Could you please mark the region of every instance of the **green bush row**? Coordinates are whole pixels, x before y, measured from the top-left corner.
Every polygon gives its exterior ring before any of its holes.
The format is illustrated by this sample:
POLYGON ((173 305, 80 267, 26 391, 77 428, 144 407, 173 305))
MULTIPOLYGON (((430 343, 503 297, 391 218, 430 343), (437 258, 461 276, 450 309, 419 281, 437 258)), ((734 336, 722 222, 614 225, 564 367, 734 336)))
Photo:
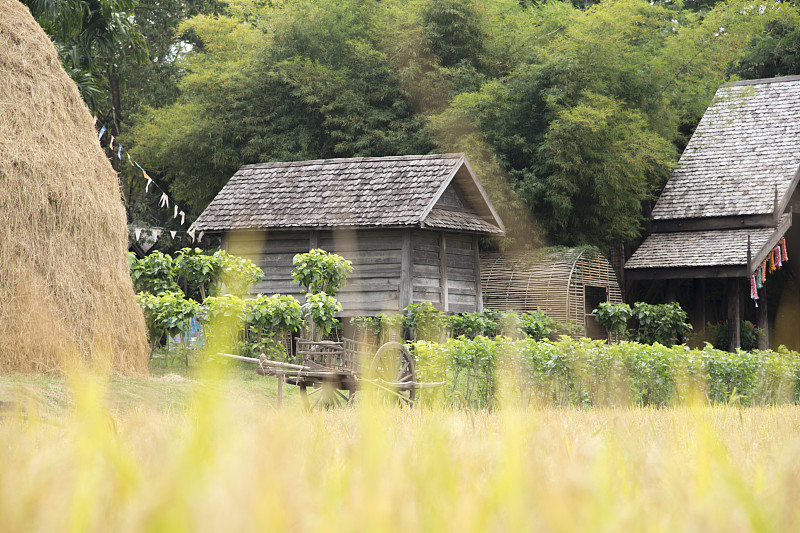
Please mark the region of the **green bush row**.
POLYGON ((614 344, 588 339, 577 340, 564 336, 557 340, 512 339, 507 337, 490 338, 479 336, 473 339, 459 338, 440 342, 418 341, 412 344, 417 361, 418 379, 424 381, 445 381, 447 385, 433 392, 425 391, 427 398, 476 407, 494 407, 505 398, 527 405, 574 406, 664 406, 701 402, 761 405, 798 402, 800 391, 800 355, 783 347, 776 351, 725 352, 708 345, 702 351, 679 345, 670 347, 629 342, 614 344))
POLYGON ((421 340, 443 342, 449 338, 465 337, 471 339, 479 336, 492 337, 504 335, 514 338, 524 335, 537 340, 565 335, 578 335, 583 333, 583 326, 576 324, 566 324, 555 321, 540 311, 523 312, 485 310, 481 312, 464 313, 451 315, 440 311, 429 302, 411 303, 399 314, 379 314, 373 317, 355 317, 350 319, 351 323, 363 333, 368 332, 381 343, 406 338, 415 341, 421 340))

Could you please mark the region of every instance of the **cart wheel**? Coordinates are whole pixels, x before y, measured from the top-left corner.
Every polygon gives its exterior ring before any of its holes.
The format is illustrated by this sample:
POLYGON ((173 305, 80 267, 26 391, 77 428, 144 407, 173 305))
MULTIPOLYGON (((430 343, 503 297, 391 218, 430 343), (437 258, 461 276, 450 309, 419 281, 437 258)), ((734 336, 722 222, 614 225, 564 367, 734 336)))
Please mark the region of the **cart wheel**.
POLYGON ((385 344, 380 347, 373 358, 368 378, 377 381, 374 388, 379 392, 378 396, 388 402, 398 402, 402 405, 412 406, 415 399, 416 389, 412 387, 390 386, 380 382, 397 383, 412 383, 416 381, 415 363, 412 355, 402 343, 392 341, 385 344))
POLYGON ((306 410, 310 411, 320 409, 329 409, 347 406, 352 403, 353 397, 353 391, 347 391, 348 394, 329 383, 315 383, 310 388, 308 383, 302 382, 299 384, 301 401, 306 410))

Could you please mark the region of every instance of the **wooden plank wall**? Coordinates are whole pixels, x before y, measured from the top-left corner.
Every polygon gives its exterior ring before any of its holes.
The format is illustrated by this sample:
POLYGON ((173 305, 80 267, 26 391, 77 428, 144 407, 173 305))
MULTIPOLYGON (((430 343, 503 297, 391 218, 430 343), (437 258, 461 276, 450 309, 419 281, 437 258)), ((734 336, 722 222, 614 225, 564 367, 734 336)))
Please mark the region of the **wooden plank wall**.
POLYGON ((339 254, 353 263, 353 271, 346 285, 337 296, 344 309, 342 316, 373 316, 380 312, 393 313, 400 310, 400 287, 403 240, 403 230, 354 230, 324 231, 319 233, 319 247, 327 251, 339 254))
POLYGON ((412 285, 413 292, 412 301, 416 303, 430 301, 437 309, 443 310, 443 303, 441 281, 441 263, 440 259, 441 247, 441 233, 433 231, 415 231, 413 237, 413 252, 412 285))
POLYGON ((253 294, 290 294, 303 301, 298 286, 291 280, 292 261, 295 254, 306 252, 314 246, 339 254, 352 262, 354 269, 346 286, 340 291, 338 298, 344 309, 342 316, 373 316, 378 313, 396 313, 405 306, 404 297, 414 302, 428 301, 441 310, 453 312, 472 312, 480 309, 479 282, 476 241, 472 236, 421 230, 388 229, 384 230, 353 230, 286 232, 238 232, 226 234, 222 246, 230 253, 244 257, 252 261, 264 270, 264 280, 253 288, 253 294), (409 279, 410 289, 404 292, 401 286, 404 246, 411 265, 406 274, 409 279), (446 287, 442 286, 442 279, 447 279, 446 287), (448 258, 442 262, 443 254, 448 258))
POLYGON ((310 232, 230 232, 223 237, 223 248, 232 254, 241 256, 252 261, 264 271, 264 279, 252 288, 252 294, 266 294, 271 295, 277 293, 291 295, 303 301, 298 285, 292 281, 291 274, 293 267, 293 258, 295 254, 308 252, 310 248, 310 232))
POLYGON ((475 239, 470 235, 446 234, 447 262, 447 277, 448 311, 456 313, 479 311, 478 286, 476 259, 475 239))

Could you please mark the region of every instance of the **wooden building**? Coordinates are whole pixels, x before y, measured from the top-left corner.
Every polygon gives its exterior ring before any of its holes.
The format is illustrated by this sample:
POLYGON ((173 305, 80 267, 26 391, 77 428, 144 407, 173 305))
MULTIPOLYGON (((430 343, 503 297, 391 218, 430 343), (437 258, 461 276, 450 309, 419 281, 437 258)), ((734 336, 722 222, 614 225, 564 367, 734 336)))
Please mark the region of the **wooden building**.
MULTIPOLYGON (((738 347, 743 300, 750 294, 752 278, 780 242, 788 242, 788 249, 798 249, 800 235, 792 227, 792 216, 800 207, 800 201, 796 189, 800 173, 800 76, 734 82, 720 88, 697 128, 652 212, 651 233, 624 266, 627 280, 672 280, 673 291, 676 283, 690 281, 695 299, 703 303, 706 279, 725 280, 727 295, 727 316, 730 327, 729 346, 738 347)), ((765 287, 769 285, 769 274, 765 286, 757 289, 757 321, 769 333, 772 329, 769 318, 777 316, 767 301, 765 287)), ((795 290, 781 295, 781 299, 797 308, 798 295, 795 290)), ((788 263, 795 279, 800 279, 797 260, 788 263)), ((762 346, 770 344, 766 338, 762 346)))
POLYGON ((579 324, 583 326, 582 336, 599 339, 608 339, 608 333, 596 320, 592 312, 601 302, 622 303, 622 294, 613 269, 607 259, 596 249, 581 248, 553 251, 541 254, 520 253, 516 254, 486 254, 481 257, 481 280, 485 307, 496 310, 510 310, 521 312, 541 310, 549 317, 563 323, 579 324))
POLYGON ((463 153, 434 155, 338 159, 244 165, 229 181, 194 224, 194 230, 222 236, 222 246, 231 253, 251 259, 265 271, 264 280, 253 289, 258 293, 282 293, 302 297, 291 277, 293 255, 318 247, 341 255, 353 262, 354 271, 338 297, 344 308, 342 316, 373 316, 380 312, 398 312, 411 302, 429 301, 445 312, 468 312, 481 310, 480 264, 478 254, 478 236, 503 236, 505 228, 463 153))

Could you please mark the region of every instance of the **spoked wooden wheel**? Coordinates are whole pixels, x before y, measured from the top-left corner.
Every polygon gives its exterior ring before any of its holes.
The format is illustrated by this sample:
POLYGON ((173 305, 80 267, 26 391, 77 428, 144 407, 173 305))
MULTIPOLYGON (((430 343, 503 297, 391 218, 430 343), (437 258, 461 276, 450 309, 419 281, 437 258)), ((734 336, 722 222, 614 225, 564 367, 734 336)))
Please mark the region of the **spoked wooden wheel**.
POLYGON ((347 406, 352 402, 354 391, 341 390, 337 388, 330 382, 313 383, 299 382, 301 402, 307 410, 325 409, 329 409, 347 406))
POLYGON ((388 342, 379 348, 374 357, 371 364, 368 379, 374 386, 379 398, 389 403, 398 403, 411 406, 415 399, 416 387, 415 389, 416 375, 414 358, 405 346, 398 342, 388 342))

